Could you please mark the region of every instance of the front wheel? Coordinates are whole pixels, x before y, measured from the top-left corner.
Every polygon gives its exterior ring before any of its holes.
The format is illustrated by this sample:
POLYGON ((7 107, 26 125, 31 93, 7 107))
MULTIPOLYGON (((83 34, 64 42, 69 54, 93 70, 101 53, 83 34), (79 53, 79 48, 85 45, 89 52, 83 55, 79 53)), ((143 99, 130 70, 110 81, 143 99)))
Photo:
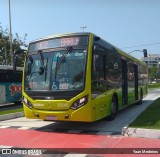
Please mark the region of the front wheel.
POLYGON ((118 110, 117 106, 117 102, 115 97, 112 98, 111 109, 111 113, 108 117, 109 120, 114 120, 116 116, 118 110))

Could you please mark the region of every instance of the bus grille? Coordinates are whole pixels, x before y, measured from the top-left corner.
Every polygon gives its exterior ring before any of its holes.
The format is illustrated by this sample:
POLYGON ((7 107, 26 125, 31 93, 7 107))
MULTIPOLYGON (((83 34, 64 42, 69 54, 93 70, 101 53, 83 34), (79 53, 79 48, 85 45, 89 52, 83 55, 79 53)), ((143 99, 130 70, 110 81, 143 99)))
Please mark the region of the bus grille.
POLYGON ((77 91, 73 91, 65 92, 67 91, 61 92, 44 92, 40 91, 36 92, 38 91, 34 92, 30 91, 26 91, 26 94, 34 100, 67 100, 67 101, 78 95, 82 92, 84 91, 82 90, 75 90, 77 91))
MULTIPOLYGON (((69 100, 74 96, 56 96, 54 97, 49 98, 51 99, 47 99, 48 100, 69 100)), ((29 96, 34 100, 38 100, 36 99, 41 100, 46 100, 46 98, 45 96, 29 96)))

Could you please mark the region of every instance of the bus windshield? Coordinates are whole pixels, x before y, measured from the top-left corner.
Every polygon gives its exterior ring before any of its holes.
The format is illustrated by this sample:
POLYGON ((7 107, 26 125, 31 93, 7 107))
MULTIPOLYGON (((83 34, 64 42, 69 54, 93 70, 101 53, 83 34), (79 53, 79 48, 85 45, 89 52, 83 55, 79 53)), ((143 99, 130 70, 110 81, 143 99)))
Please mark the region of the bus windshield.
POLYGON ((25 71, 25 91, 59 91, 80 90, 84 89, 85 74, 85 70, 87 51, 86 49, 72 49, 66 53, 66 50, 55 51, 51 52, 47 52, 39 54, 30 54, 27 58, 26 66, 25 71))

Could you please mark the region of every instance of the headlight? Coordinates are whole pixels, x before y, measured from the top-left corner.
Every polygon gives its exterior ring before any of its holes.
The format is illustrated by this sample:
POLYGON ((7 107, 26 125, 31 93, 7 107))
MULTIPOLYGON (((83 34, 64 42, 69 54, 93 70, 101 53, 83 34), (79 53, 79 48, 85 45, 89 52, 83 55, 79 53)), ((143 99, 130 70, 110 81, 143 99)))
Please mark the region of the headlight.
POLYGON ((30 109, 34 107, 33 106, 24 96, 23 98, 23 102, 26 106, 30 108, 30 109))
POLYGON ((85 105, 88 101, 88 95, 86 95, 86 96, 82 98, 77 100, 74 102, 73 103, 71 107, 71 109, 75 110, 85 105))

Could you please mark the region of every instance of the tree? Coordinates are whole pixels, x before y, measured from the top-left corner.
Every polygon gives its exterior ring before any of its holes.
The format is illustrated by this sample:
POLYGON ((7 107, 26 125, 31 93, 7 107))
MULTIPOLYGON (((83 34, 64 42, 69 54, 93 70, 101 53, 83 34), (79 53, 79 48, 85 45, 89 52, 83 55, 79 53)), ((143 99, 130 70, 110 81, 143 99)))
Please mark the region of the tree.
POLYGON ((153 67, 149 68, 149 77, 152 82, 155 78, 156 80, 160 79, 160 68, 158 67, 153 67))
MULTIPOLYGON (((3 29, 3 28, 0 23, 0 65, 11 65, 11 61, 10 46, 9 33, 8 29, 3 29)), ((22 46, 26 48, 27 47, 26 40, 27 34, 25 34, 23 38, 19 37, 18 33, 16 33, 12 40, 12 46, 13 54, 16 50, 21 49, 22 46)), ((24 54, 23 54, 19 56, 18 66, 23 66, 24 56, 25 58, 24 54)))

